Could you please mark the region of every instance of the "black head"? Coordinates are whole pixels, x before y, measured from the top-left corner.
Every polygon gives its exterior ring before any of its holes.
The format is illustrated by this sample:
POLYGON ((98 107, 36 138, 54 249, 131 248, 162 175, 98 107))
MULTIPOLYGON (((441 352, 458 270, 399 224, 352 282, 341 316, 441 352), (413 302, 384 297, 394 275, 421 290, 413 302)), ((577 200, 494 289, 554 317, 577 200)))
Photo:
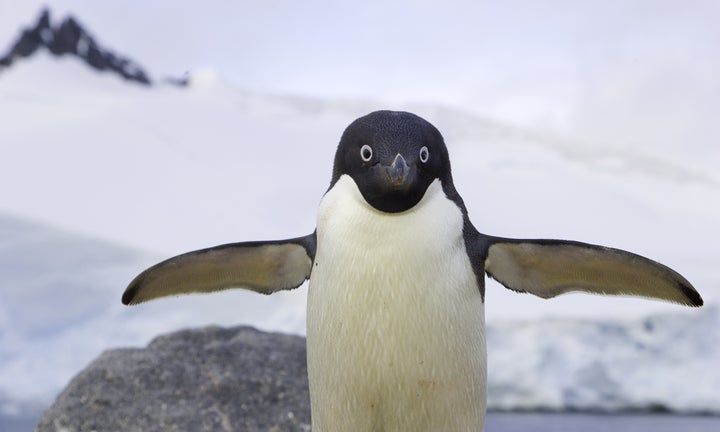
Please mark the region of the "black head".
POLYGON ((437 178, 443 182, 443 188, 453 190, 450 167, 447 150, 440 132, 427 121, 411 113, 388 111, 376 111, 356 120, 347 127, 343 134, 335 156, 331 188, 342 175, 346 174, 353 178, 365 200, 376 209, 384 212, 395 213, 405 211, 413 207, 421 200, 430 184, 437 178))

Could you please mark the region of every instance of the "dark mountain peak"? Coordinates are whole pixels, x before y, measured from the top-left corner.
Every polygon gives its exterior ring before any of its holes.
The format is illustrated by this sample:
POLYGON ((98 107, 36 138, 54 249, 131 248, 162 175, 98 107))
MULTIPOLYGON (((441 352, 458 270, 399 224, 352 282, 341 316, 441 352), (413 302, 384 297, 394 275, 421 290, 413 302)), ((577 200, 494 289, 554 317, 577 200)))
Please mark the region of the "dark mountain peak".
POLYGON ((81 23, 72 16, 67 16, 57 27, 52 26, 49 9, 43 9, 37 22, 33 27, 23 29, 17 40, 5 55, 0 58, 0 70, 9 67, 19 59, 32 56, 35 52, 44 47, 56 56, 67 55, 74 55, 96 70, 114 72, 126 79, 146 85, 151 85, 152 83, 148 75, 139 64, 126 57, 118 55, 98 44, 93 36, 85 29, 81 23))

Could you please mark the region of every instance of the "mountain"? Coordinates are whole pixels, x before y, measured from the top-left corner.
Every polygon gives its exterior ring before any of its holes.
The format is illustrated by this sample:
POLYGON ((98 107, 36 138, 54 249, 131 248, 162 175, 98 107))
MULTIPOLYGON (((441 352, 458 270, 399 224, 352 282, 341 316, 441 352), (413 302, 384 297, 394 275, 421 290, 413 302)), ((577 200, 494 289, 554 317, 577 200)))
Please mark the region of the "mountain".
POLYGON ((112 51, 101 46, 91 34, 74 16, 66 16, 59 25, 53 26, 51 22, 51 14, 49 9, 43 9, 37 22, 34 26, 21 30, 20 35, 5 55, 0 58, 0 72, 4 68, 8 68, 20 60, 31 56, 41 49, 46 49, 55 56, 71 55, 78 58, 91 67, 99 71, 109 71, 119 75, 124 79, 144 85, 152 85, 151 79, 141 66, 129 58, 116 54, 112 51))

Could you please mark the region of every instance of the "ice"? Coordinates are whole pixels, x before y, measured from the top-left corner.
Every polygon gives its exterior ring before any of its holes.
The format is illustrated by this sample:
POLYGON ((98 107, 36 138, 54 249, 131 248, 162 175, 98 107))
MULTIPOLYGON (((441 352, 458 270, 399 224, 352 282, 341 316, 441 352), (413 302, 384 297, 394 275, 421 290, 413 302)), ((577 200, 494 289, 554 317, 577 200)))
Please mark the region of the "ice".
POLYGON ((688 412, 717 412, 720 375, 713 372, 714 365, 720 357, 720 319, 717 306, 711 306, 692 315, 656 315, 633 319, 611 320, 577 320, 555 319, 538 322, 498 322, 488 328, 489 372, 489 406, 494 409, 595 410, 633 410, 688 412))

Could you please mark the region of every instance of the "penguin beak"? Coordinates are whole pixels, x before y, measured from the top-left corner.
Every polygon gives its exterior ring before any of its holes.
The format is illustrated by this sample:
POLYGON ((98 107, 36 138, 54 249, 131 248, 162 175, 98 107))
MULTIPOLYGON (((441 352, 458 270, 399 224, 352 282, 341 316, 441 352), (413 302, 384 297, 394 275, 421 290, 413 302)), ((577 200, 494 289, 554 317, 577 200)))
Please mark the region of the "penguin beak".
POLYGON ((418 165, 411 159, 409 164, 401 154, 397 153, 391 163, 385 162, 380 162, 372 166, 365 176, 361 177, 364 186, 361 190, 363 196, 368 203, 380 211, 391 213, 395 213, 407 210, 416 204, 423 196, 425 189, 419 180, 418 165))
POLYGON ((398 153, 390 166, 385 167, 386 179, 391 187, 398 189, 407 189, 412 182, 411 175, 410 177, 411 171, 406 161, 400 153, 398 153))

